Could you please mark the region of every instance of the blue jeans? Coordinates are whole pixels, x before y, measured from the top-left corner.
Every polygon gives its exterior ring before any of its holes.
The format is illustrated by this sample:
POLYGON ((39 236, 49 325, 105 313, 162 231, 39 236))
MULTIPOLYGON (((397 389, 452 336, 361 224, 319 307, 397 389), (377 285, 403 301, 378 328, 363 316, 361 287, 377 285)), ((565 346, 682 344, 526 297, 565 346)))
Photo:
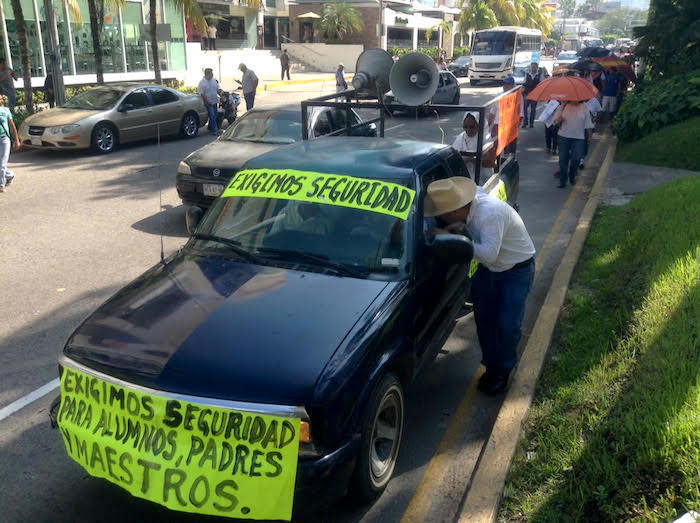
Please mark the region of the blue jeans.
POLYGON ((7 166, 12 146, 12 142, 10 138, 4 136, 0 138, 0 187, 4 187, 6 183, 10 181, 14 178, 14 174, 7 166))
POLYGON ((559 165, 560 175, 560 185, 566 185, 567 177, 572 185, 575 183, 579 162, 583 155, 585 139, 577 139, 559 136, 558 137, 559 165))
POLYGON ((213 132, 218 132, 219 128, 218 129, 217 112, 217 108, 216 104, 207 105, 207 111, 210 125, 213 132))
POLYGON ((257 91, 250 91, 252 92, 244 93, 244 97, 246 104, 246 111, 250 110, 254 107, 254 103, 256 92, 257 91))
POLYGON ((471 281, 471 291, 474 308, 475 321, 484 363, 488 371, 499 373, 509 372, 517 363, 517 346, 521 337, 521 331, 527 297, 532 286, 535 269, 535 264, 533 259, 529 264, 502 272, 492 272, 481 264, 471 281))
POLYGON ((534 125, 536 109, 537 105, 537 101, 525 99, 524 109, 524 113, 523 126, 528 122, 530 126, 534 125), (530 109, 529 120, 528 117, 528 107, 530 109))

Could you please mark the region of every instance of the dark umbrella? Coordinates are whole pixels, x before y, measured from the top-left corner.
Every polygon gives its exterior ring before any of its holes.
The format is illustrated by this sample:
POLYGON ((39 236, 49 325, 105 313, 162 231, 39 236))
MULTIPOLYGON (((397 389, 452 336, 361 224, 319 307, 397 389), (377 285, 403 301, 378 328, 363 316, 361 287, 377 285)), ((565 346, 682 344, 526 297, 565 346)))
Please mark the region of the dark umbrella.
POLYGON ((583 58, 594 58, 605 57, 611 54, 610 50, 600 47, 585 47, 576 53, 583 58))
POLYGON ((568 66, 571 69, 575 69, 575 70, 592 72, 603 71, 604 67, 600 64, 594 61, 585 59, 582 59, 568 66))

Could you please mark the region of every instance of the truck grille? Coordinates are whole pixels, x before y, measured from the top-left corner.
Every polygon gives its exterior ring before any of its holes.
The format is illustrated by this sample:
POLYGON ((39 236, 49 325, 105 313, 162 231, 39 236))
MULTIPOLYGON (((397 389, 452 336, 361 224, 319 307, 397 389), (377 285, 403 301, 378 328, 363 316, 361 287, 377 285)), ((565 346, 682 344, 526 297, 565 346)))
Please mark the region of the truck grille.
POLYGON ((475 64, 475 68, 480 69, 489 70, 493 70, 501 68, 502 64, 499 62, 500 63, 486 62, 482 63, 476 62, 475 64))

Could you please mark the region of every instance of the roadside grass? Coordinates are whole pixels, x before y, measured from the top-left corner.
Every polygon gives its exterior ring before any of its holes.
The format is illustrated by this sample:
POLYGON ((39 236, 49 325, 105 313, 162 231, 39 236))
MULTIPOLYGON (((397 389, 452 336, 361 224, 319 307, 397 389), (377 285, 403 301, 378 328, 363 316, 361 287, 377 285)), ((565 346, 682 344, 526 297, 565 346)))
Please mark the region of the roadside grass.
POLYGON ((623 207, 600 207, 578 264, 522 436, 505 487, 498 520, 505 521, 669 521, 690 510, 700 511, 700 232, 700 177, 691 177, 662 186, 641 195, 623 207))
POLYGON ((627 162, 693 170, 700 171, 700 147, 698 147, 698 140, 700 136, 700 117, 695 117, 680 123, 665 127, 634 142, 628 143, 619 142, 615 162, 627 162))

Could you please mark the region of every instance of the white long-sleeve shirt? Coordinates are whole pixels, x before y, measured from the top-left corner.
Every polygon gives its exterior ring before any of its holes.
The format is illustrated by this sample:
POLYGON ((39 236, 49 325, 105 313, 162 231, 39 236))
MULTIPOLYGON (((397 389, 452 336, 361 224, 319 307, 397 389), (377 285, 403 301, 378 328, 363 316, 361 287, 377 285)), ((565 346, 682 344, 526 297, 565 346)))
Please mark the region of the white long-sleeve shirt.
POLYGON ((534 245, 519 214, 507 203, 487 194, 482 187, 478 187, 476 197, 472 202, 467 222, 467 228, 473 240, 474 259, 493 272, 502 272, 510 269, 516 264, 527 260, 535 254, 534 245))

